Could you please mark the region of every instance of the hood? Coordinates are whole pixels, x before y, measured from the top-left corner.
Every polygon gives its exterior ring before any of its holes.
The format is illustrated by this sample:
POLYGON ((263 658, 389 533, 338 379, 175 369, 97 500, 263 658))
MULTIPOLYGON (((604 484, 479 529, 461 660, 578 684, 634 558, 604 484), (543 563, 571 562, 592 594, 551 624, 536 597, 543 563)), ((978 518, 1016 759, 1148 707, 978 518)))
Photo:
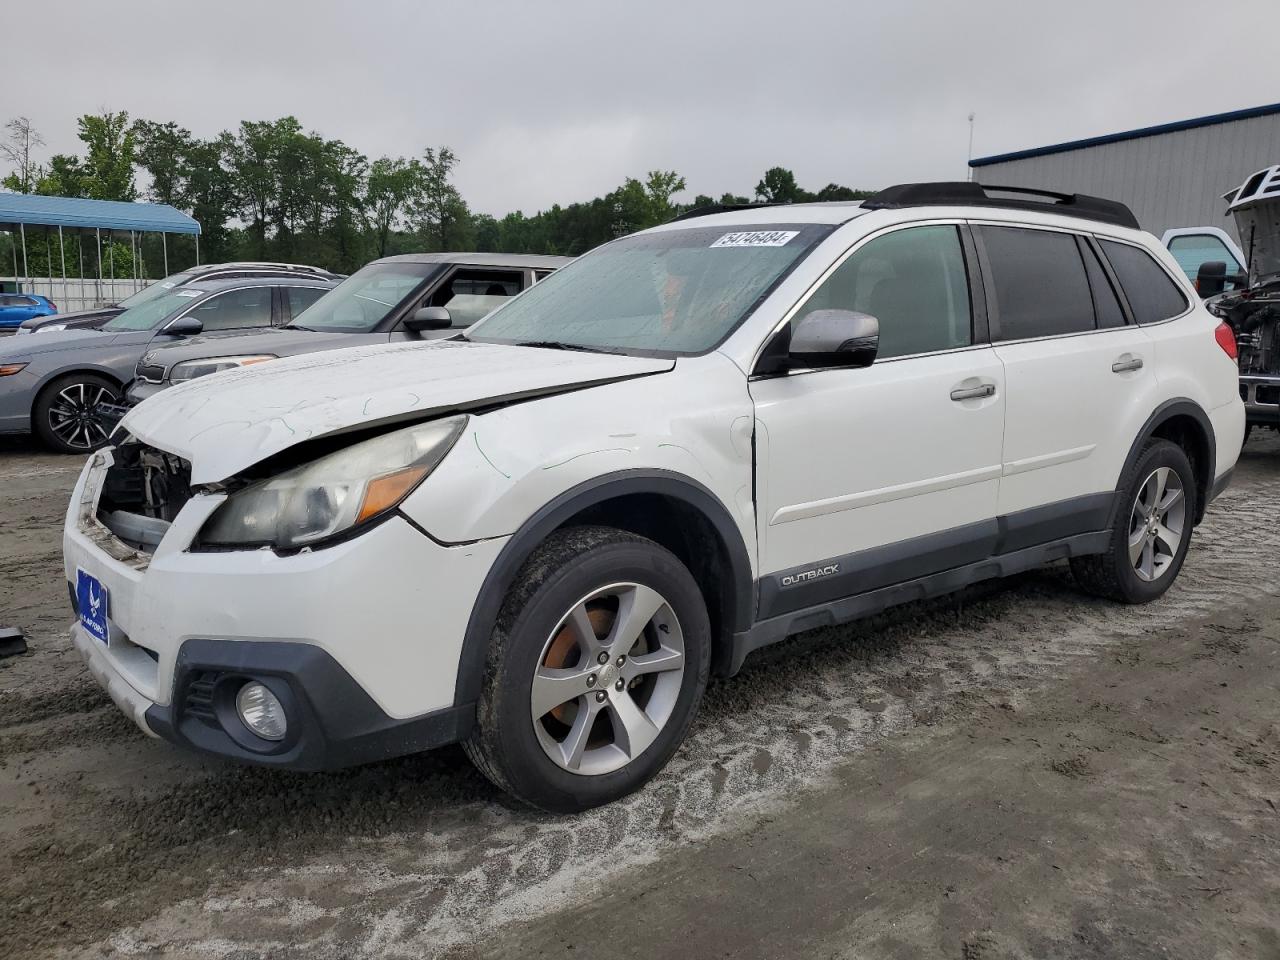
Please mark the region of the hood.
MULTIPOLYGON (((158 346, 147 354, 142 362, 164 366, 166 370, 175 364, 188 360, 200 360, 226 356, 252 354, 274 354, 283 356, 310 349, 324 349, 334 344, 359 344, 347 334, 313 332, 296 329, 272 328, 264 330, 233 330, 203 334, 158 346)), ((382 334, 381 342, 386 343, 386 335, 382 334)))
POLYGON ((189 460, 193 485, 222 481, 260 461, 305 440, 397 420, 410 421, 440 413, 673 369, 675 361, 537 348, 440 340, 376 345, 312 353, 216 374, 176 386, 142 402, 122 420, 122 429, 145 442, 189 460))
MULTIPOLYGON (((0 356, 7 360, 19 360, 66 350, 100 346, 116 343, 121 338, 138 334, 108 333, 94 329, 75 329, 43 333, 39 336, 28 336, 0 339, 0 356)), ((152 337, 151 331, 144 331, 141 339, 144 343, 152 337)))
POLYGON ((1232 211, 1236 223, 1241 246, 1249 260, 1248 267, 1251 284, 1257 284, 1280 277, 1280 196, 1267 200, 1259 200, 1246 207, 1232 211))
POLYGON ((36 330, 52 324, 69 324, 82 327, 102 324, 124 312, 120 307, 104 307, 93 309, 59 313, 32 318, 23 322, 22 326, 30 330, 36 330))

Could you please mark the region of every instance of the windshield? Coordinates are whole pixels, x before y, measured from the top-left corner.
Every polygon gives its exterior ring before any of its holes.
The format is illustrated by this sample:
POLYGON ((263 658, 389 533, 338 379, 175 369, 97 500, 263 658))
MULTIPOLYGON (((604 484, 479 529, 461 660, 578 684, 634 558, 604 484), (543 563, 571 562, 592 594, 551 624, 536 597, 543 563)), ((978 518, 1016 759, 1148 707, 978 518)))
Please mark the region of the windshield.
POLYGON ((189 306, 195 298, 203 296, 204 291, 187 287, 183 287, 170 291, 166 291, 164 295, 126 310, 105 324, 102 329, 108 332, 138 331, 155 329, 172 316, 189 306))
POLYGON ((356 272, 304 310, 290 326, 312 330, 336 332, 370 332, 394 309, 423 284, 424 280, 441 269, 439 264, 392 261, 370 264, 356 272))
POLYGON ((622 352, 634 351, 676 355, 703 353, 723 340, 743 320, 758 301, 818 241, 835 229, 828 224, 770 225, 698 227, 631 236, 603 246, 549 276, 475 326, 466 337, 471 340, 500 343, 553 343, 622 352))
POLYGON ((128 309, 150 302, 162 296, 174 288, 181 286, 192 279, 192 274, 178 273, 152 284, 142 290, 119 302, 118 306, 128 309))

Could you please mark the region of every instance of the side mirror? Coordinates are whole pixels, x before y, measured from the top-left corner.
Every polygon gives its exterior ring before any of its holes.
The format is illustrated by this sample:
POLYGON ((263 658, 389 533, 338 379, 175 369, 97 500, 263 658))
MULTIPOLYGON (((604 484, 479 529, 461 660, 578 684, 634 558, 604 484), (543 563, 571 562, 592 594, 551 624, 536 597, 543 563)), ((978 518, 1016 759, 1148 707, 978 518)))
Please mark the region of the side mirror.
POLYGON ((1227 264, 1222 261, 1206 261, 1199 266, 1195 282, 1195 286, 1202 299, 1219 294, 1224 291, 1227 279, 1227 264))
POLYGON ((444 307, 434 306, 417 309, 404 323, 405 328, 414 333, 419 333, 429 330, 447 329, 451 327, 452 321, 448 309, 444 307))
POLYGON ((787 367, 792 368, 857 368, 871 365, 878 351, 879 323, 875 317, 860 312, 836 309, 826 309, 808 312, 794 325, 787 353, 787 367))
POLYGON ((173 320, 164 327, 162 332, 168 335, 185 337, 200 335, 203 331, 203 322, 197 318, 190 316, 185 316, 173 320))

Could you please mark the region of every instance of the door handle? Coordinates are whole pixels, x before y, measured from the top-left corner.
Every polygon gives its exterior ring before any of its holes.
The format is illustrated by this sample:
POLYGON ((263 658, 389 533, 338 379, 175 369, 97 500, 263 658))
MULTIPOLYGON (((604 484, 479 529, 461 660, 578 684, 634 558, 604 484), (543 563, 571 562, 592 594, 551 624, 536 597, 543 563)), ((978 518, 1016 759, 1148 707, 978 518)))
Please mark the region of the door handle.
POLYGON ((1112 364, 1111 370, 1115 373, 1119 373, 1135 371, 1141 369, 1144 365, 1143 360, 1137 356, 1131 358, 1118 360, 1112 364))
POLYGON ((996 389, 995 385, 989 383, 967 388, 961 388, 953 389, 950 394, 951 401, 959 401, 989 397, 994 396, 996 389))

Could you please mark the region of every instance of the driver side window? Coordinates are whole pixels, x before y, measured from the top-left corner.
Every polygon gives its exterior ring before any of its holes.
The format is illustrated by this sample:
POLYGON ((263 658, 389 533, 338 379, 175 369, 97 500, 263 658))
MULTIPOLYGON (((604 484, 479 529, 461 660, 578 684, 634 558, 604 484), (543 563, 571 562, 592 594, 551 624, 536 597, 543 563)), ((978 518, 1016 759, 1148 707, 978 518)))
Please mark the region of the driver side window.
POLYGON ((256 287, 230 291, 214 296, 195 307, 188 315, 202 321, 204 332, 241 328, 269 326, 271 321, 272 287, 256 287))
POLYGON ((880 331, 877 358, 881 359, 964 347, 972 343, 971 309, 964 257, 957 226, 943 225, 906 228, 875 238, 854 253, 816 290, 797 315, 797 319, 817 310, 845 310, 868 314, 878 319, 880 331))

